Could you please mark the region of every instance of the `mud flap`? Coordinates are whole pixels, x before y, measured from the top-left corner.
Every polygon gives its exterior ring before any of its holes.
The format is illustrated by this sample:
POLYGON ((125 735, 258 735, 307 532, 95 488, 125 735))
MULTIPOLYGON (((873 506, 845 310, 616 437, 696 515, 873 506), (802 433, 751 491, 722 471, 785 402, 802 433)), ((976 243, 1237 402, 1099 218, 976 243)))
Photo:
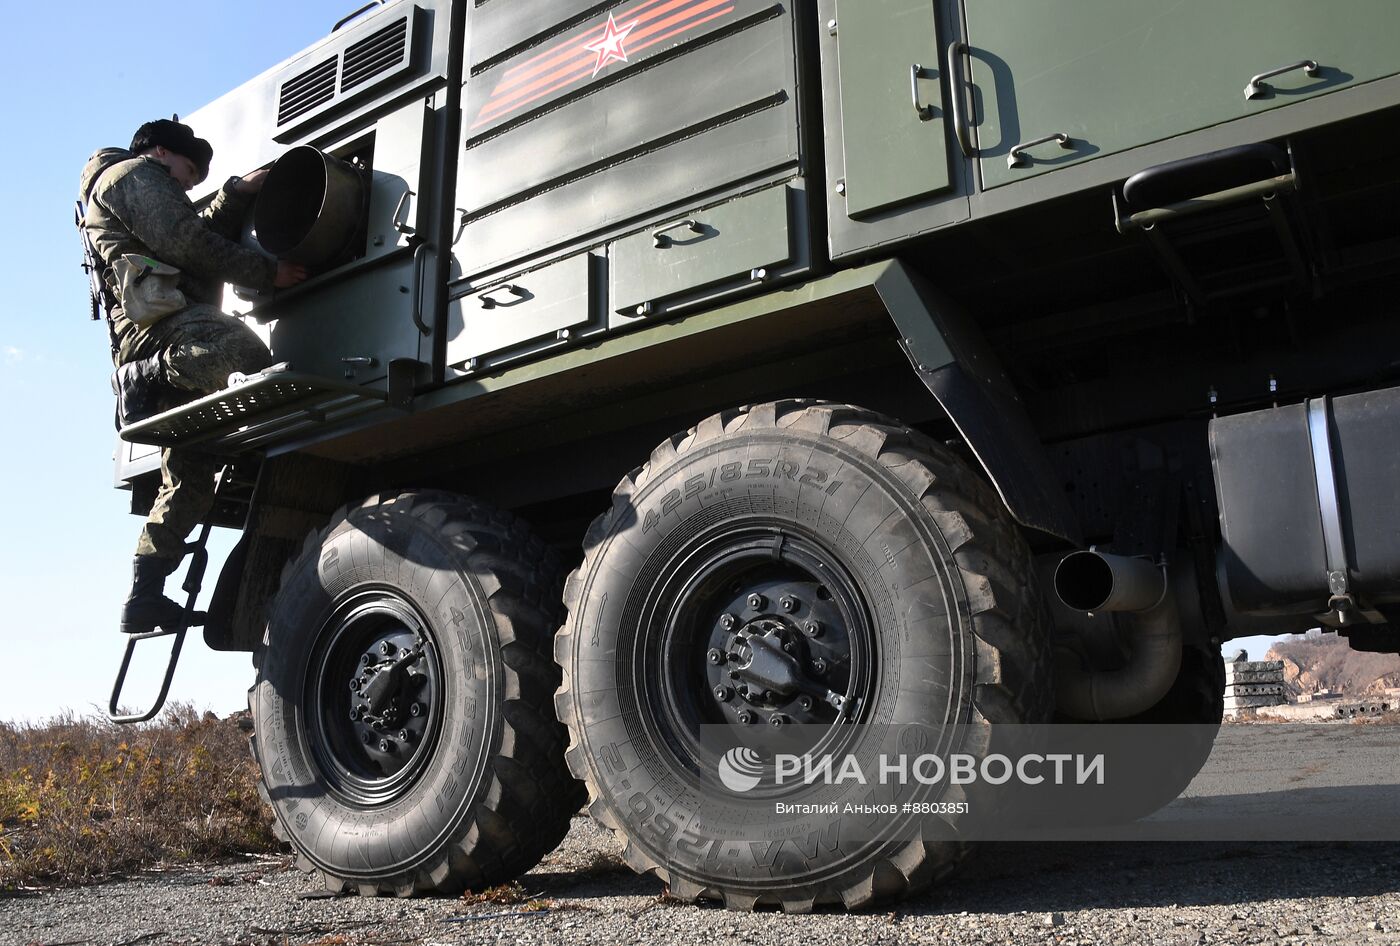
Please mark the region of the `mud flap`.
POLYGON ((933 394, 974 454, 1018 524, 1076 546, 1081 545, 1079 524, 1019 397, 971 315, 899 261, 893 261, 875 281, 874 287, 900 334, 899 343, 924 386, 933 394))

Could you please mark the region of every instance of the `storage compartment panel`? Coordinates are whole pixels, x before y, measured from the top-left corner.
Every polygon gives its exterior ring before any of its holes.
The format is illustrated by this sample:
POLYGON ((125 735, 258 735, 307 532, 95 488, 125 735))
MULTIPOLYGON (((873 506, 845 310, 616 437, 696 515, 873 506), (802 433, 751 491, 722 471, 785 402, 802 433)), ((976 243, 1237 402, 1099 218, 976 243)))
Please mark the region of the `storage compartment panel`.
POLYGON ((590 255, 585 253, 510 279, 493 287, 452 301, 449 319, 448 365, 460 366, 468 360, 559 333, 588 323, 593 309, 590 290, 590 255))
POLYGON ((271 348, 275 360, 290 362, 294 371, 363 383, 384 379, 391 359, 420 357, 420 344, 427 342, 412 319, 420 298, 422 275, 411 256, 403 255, 398 261, 339 275, 332 280, 307 285, 306 291, 293 291, 258 308, 259 319, 278 319, 271 329, 271 348), (291 314, 279 319, 283 311, 291 314))
POLYGON ((618 312, 636 313, 637 307, 698 288, 736 278, 751 279, 755 270, 782 264, 792 259, 788 188, 780 186, 688 215, 618 241, 611 250, 613 279, 612 306, 618 312))

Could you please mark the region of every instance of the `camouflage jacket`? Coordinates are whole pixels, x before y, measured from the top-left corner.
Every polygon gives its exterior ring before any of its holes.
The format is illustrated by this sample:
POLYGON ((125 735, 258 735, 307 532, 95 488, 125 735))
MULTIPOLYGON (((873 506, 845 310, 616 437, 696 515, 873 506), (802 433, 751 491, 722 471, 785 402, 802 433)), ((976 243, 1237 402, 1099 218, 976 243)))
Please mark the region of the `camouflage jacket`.
POLYGON ((88 199, 84 225, 102 259, 109 264, 125 253, 146 255, 182 269, 180 288, 191 302, 218 305, 226 281, 260 291, 271 291, 277 262, 238 244, 239 231, 252 196, 236 192, 233 179, 225 183, 209 206, 199 213, 166 167, 151 157, 125 157, 107 148, 93 155, 84 171, 81 186, 88 199))

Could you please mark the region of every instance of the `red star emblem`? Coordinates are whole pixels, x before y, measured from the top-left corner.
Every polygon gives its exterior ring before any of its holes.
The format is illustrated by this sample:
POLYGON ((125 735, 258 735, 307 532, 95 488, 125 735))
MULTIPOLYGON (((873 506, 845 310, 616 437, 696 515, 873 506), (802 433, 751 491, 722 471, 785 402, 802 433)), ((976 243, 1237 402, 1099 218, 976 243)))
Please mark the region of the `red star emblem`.
POLYGON ((594 78, 609 63, 615 61, 628 62, 625 46, 626 37, 637 25, 639 21, 635 20, 619 28, 610 12, 604 35, 593 42, 586 44, 583 48, 597 54, 593 74, 594 78))

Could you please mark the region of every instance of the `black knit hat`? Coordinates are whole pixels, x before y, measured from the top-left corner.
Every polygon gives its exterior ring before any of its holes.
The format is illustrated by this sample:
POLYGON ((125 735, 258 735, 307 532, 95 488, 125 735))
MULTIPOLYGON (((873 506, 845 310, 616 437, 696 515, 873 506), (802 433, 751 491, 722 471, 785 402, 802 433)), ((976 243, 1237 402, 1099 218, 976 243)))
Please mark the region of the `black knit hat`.
POLYGON ((154 147, 161 146, 192 161, 198 168, 201 183, 208 175, 213 150, 208 141, 197 137, 189 126, 172 120, 161 119, 143 124, 134 135, 129 150, 134 154, 140 154, 154 147))

